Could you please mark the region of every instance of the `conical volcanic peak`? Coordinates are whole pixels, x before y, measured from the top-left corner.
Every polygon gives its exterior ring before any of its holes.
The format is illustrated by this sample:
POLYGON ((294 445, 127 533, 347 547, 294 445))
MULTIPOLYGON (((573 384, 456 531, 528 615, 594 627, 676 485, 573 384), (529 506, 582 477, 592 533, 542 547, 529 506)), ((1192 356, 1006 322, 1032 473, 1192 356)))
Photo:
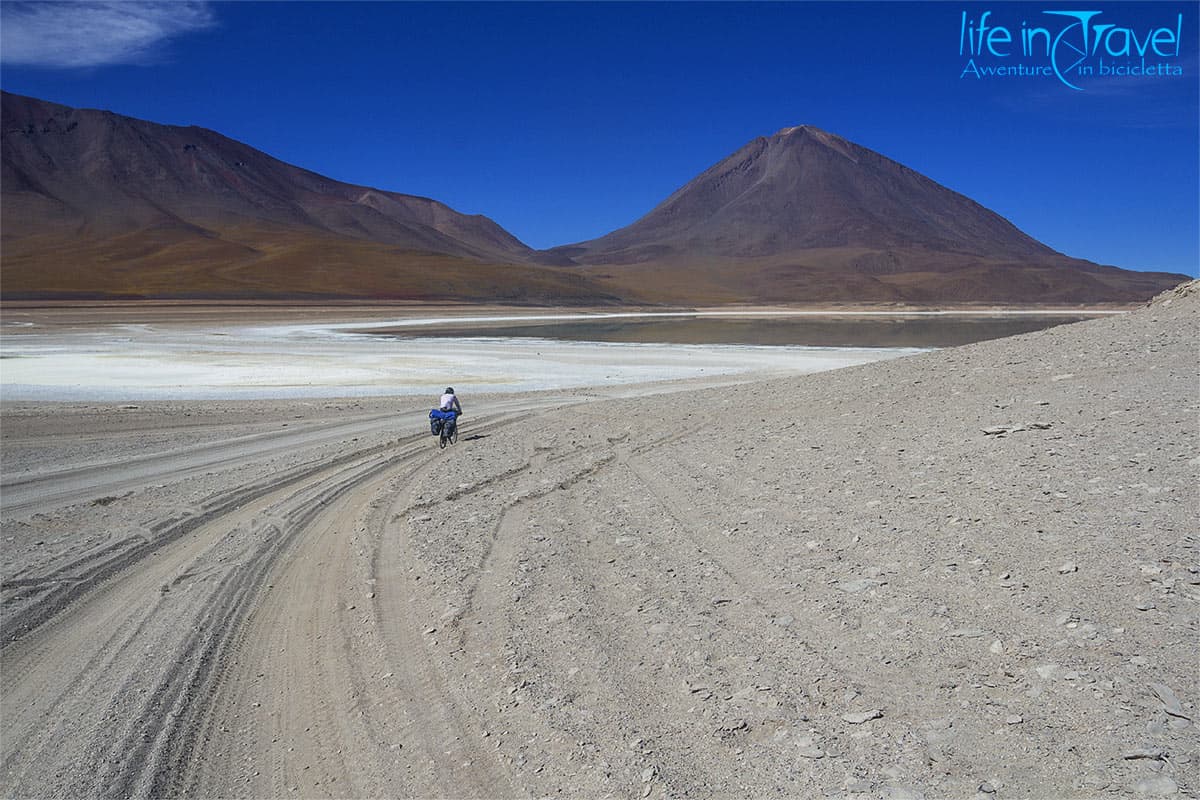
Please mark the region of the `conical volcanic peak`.
POLYGON ((769 140, 784 139, 800 136, 807 136, 818 142, 834 147, 844 146, 850 144, 845 139, 813 125, 804 124, 781 129, 767 139, 769 140))
POLYGON ((634 263, 672 258, 719 257, 738 259, 776 257, 800 250, 827 248, 917 248, 994 258, 1050 257, 1056 254, 982 206, 877 153, 815 127, 804 125, 782 129, 771 137, 755 139, 699 175, 634 224, 598 239, 572 246, 573 256, 581 263, 634 263))
POLYGON ((1181 275, 1132 272, 1066 257, 1025 234, 1007 220, 966 197, 874 151, 806 123, 754 139, 701 173, 631 225, 595 239, 550 250, 540 256, 553 264, 568 260, 595 274, 666 300, 688 295, 702 302, 862 301, 1051 303, 1124 302, 1148 297, 1187 278, 1181 275))

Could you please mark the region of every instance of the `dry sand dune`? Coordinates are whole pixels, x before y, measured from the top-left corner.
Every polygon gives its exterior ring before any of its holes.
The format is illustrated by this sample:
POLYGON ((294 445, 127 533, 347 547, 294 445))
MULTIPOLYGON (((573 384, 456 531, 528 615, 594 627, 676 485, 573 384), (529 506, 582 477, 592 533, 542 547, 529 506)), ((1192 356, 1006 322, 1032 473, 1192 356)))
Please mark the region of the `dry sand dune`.
POLYGON ((1130 315, 822 374, 635 398, 520 396, 465 418, 459 445, 440 453, 427 435, 396 425, 409 400, 38 406, 3 408, 3 796, 448 797, 582 796, 1077 797, 1197 795, 1198 496, 1197 390, 1200 295, 1195 284, 1130 315))

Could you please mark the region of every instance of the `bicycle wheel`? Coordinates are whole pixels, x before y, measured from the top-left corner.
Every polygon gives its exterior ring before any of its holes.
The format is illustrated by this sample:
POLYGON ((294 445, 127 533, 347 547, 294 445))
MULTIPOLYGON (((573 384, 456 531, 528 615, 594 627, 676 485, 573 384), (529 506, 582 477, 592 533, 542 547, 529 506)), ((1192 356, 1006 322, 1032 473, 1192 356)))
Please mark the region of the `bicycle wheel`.
POLYGON ((449 436, 444 425, 442 431, 439 437, 439 448, 443 449, 446 447, 449 440, 449 436))
POLYGON ((458 437, 457 424, 451 430, 448 437, 450 444, 456 444, 458 437))

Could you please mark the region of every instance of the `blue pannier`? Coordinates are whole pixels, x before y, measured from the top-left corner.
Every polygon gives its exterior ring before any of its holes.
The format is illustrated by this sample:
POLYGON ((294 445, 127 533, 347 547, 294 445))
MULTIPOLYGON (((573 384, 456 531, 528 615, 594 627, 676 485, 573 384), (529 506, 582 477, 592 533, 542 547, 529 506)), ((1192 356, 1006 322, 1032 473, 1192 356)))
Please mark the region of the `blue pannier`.
POLYGON ((446 411, 434 408, 430 411, 429 415, 432 435, 441 435, 443 424, 447 421, 452 421, 456 419, 457 413, 454 411, 446 411))

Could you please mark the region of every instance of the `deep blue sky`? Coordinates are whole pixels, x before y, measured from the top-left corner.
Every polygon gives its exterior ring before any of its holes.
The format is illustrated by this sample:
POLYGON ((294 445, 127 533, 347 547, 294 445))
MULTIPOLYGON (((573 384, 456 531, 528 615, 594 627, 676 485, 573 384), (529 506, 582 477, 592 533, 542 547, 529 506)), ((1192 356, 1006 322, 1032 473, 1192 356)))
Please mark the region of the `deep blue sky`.
POLYGON ((102 108, 158 122, 207 126, 282 159, 341 180, 434 197, 463 212, 487 214, 531 246, 546 247, 591 238, 632 222, 693 176, 755 137, 807 122, 888 155, 995 210, 1038 239, 1071 255, 1136 269, 1163 269, 1195 275, 1200 258, 1200 154, 1197 40, 1199 3, 756 3, 580 4, 253 3, 51 6, 4 2, 3 89, 71 105, 102 108), (1183 18, 1180 57, 1147 59, 1182 66, 1184 77, 1080 79, 1080 92, 1053 78, 961 78, 968 56, 959 55, 961 12, 1019 31, 1021 23, 1062 27, 1070 21, 1041 14, 1044 9, 1100 9, 1095 21, 1131 28, 1138 37, 1183 18), (138 8, 147 38, 121 49, 128 32, 110 18, 138 8), (75 46, 73 27, 86 28, 87 37, 75 46), (109 36, 113 47, 91 54, 109 36))

